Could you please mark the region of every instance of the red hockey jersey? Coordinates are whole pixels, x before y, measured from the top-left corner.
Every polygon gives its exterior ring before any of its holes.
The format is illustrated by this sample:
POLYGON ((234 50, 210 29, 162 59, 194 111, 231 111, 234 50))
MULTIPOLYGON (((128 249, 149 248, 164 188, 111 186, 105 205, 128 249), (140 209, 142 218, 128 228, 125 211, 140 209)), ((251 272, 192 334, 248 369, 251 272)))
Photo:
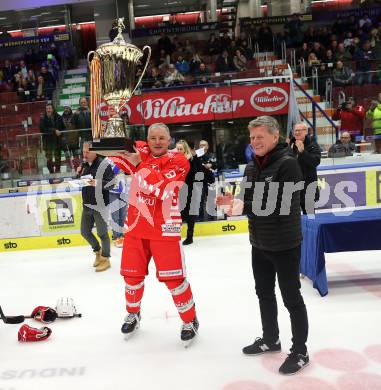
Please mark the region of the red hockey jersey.
POLYGON ((140 154, 142 161, 136 168, 122 157, 111 157, 115 164, 121 169, 132 176, 132 180, 130 190, 127 223, 127 234, 131 236, 145 239, 162 240, 180 240, 181 226, 182 222, 178 197, 180 188, 183 184, 189 169, 189 163, 183 154, 170 150, 164 155, 157 157, 153 156, 147 144, 141 141, 136 141, 136 147, 140 154))

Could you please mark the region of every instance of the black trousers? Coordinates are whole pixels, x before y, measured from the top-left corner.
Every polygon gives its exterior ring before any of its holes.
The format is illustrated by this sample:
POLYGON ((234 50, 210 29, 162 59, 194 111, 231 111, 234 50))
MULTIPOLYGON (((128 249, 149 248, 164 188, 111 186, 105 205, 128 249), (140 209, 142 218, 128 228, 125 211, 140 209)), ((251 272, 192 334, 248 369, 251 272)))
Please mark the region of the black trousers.
POLYGON ((252 265, 256 291, 259 301, 264 341, 270 343, 276 342, 279 337, 279 330, 277 318, 277 303, 275 293, 275 281, 277 277, 284 304, 290 314, 292 334, 292 349, 299 353, 305 354, 307 349, 306 344, 308 333, 308 322, 307 311, 300 290, 301 285, 300 280, 299 268, 300 260, 300 246, 293 249, 275 252, 265 251, 252 247, 252 265))

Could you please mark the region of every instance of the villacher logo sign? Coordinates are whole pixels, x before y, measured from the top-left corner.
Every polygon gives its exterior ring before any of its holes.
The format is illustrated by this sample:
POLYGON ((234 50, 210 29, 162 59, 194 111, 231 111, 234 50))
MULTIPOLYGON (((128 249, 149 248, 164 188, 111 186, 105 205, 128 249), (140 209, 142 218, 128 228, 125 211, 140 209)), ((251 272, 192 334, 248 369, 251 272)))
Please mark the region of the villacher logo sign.
POLYGON ((280 110, 285 107, 288 103, 288 96, 287 92, 283 89, 278 87, 265 87, 257 90, 251 95, 250 102, 254 109, 268 113, 280 110))

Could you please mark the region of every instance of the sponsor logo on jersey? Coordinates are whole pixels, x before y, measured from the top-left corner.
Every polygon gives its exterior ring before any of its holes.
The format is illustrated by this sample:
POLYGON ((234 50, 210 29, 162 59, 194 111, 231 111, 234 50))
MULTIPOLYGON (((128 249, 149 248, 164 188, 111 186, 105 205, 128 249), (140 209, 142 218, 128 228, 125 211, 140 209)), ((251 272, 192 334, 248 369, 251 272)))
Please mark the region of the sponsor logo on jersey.
POLYGON ((154 197, 148 196, 145 195, 140 193, 138 196, 137 201, 138 199, 138 203, 142 204, 146 204, 147 206, 154 207, 156 202, 156 199, 154 197))
POLYGON ((166 223, 168 224, 162 224, 161 226, 163 235, 167 235, 172 234, 177 235, 181 233, 181 224, 170 224, 166 223))
POLYGON ((179 276, 183 275, 183 273, 182 269, 176 269, 178 270, 173 270, 161 271, 157 272, 159 273, 159 277, 166 277, 175 276, 179 276))

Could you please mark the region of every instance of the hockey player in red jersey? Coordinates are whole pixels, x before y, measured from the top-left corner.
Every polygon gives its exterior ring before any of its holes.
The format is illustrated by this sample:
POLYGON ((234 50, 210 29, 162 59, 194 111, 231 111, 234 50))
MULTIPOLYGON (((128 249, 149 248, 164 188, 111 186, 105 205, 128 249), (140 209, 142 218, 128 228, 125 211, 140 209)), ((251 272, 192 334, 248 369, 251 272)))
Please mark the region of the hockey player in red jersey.
POLYGON ((186 278, 184 257, 180 242, 181 226, 181 217, 178 198, 179 188, 183 185, 186 175, 189 170, 189 164, 185 157, 176 151, 169 151, 170 135, 168 127, 161 123, 151 124, 148 130, 147 142, 136 141, 135 153, 123 152, 112 159, 121 169, 132 175, 127 224, 127 231, 125 235, 121 265, 121 274, 124 278, 126 284, 125 293, 128 314, 122 327, 122 333, 129 334, 138 329, 141 317, 140 308, 144 290, 144 280, 148 272, 148 265, 152 256, 154 260, 159 281, 164 282, 170 291, 183 323, 181 331, 181 338, 185 345, 189 344, 196 335, 199 326, 195 310, 195 306, 190 285, 186 278))

